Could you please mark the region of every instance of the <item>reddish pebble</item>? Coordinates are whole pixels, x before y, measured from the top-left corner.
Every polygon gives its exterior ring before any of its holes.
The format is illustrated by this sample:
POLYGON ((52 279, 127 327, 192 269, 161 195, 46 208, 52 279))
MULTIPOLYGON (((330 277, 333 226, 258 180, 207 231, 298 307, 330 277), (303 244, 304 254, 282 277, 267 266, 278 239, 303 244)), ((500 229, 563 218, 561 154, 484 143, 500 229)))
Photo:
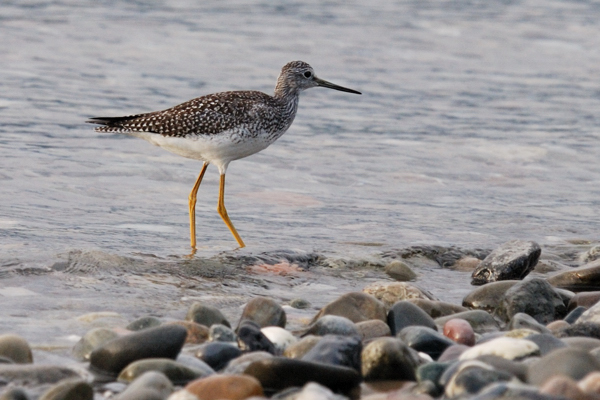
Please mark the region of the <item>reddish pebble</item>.
POLYGON ((224 399, 231 400, 241 400, 250 397, 263 395, 263 390, 259 381, 254 377, 247 375, 212 375, 190 382, 185 388, 185 390, 195 395, 199 400, 220 400, 224 399))
POLYGON ((447 337, 459 344, 462 344, 468 346, 473 346, 475 343, 475 334, 472 327, 466 320, 458 318, 453 319, 449 320, 444 324, 443 334, 447 337))
POLYGON ((541 393, 565 398, 575 400, 593 399, 593 397, 585 394, 577 385, 577 382, 570 378, 563 375, 556 375, 545 382, 540 391, 541 393))
POLYGON ((200 324, 190 321, 173 321, 165 324, 174 325, 179 325, 184 327, 187 331, 186 344, 199 344, 203 343, 207 341, 209 336, 209 328, 204 325, 200 324))
POLYGON ((570 324, 562 320, 556 320, 546 325, 547 328, 553 333, 557 332, 569 326, 570 326, 570 324))
POLYGON ((578 387, 582 390, 587 393, 591 393, 593 394, 600 395, 600 372, 592 372, 588 374, 582 379, 578 383, 578 387))

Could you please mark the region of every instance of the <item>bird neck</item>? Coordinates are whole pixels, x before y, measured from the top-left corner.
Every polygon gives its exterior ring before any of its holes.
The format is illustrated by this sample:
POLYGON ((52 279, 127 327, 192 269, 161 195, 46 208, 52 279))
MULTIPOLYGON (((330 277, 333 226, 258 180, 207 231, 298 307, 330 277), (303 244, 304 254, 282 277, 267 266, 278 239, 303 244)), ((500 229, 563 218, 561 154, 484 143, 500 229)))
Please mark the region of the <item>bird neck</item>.
POLYGON ((274 96, 275 99, 285 111, 283 112, 286 114, 295 114, 298 106, 299 99, 299 95, 301 90, 294 86, 289 85, 285 80, 279 79, 275 89, 274 96))

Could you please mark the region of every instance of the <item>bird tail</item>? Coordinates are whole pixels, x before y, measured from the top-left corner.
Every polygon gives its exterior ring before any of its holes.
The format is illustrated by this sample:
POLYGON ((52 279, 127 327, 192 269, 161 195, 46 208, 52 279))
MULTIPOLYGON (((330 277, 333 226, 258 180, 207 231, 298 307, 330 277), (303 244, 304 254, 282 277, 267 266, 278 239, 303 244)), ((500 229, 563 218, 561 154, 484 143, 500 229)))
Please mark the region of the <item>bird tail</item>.
POLYGON ((134 120, 146 114, 138 114, 136 115, 125 116, 119 117, 96 117, 90 118, 85 122, 88 123, 97 124, 102 126, 95 127, 95 131, 104 132, 127 132, 131 131, 131 126, 129 123, 134 120))

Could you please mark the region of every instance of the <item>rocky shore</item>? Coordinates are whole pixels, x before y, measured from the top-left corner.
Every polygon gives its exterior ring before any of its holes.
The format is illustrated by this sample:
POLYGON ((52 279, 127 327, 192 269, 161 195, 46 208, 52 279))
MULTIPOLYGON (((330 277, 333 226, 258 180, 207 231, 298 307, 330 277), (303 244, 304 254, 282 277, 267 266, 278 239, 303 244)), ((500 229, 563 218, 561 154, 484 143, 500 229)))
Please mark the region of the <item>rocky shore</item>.
MULTIPOLYGON (((183 320, 148 315, 123 324, 117 313, 89 313, 80 319, 112 321, 88 330, 68 352, 69 363, 50 357, 35 359, 31 344, 19 334, 0 334, 0 364, 1 400, 18 399, 68 400, 75 399, 161 400, 258 399, 424 399, 445 398, 468 399, 600 399, 600 260, 597 246, 577 256, 581 265, 541 276, 531 273, 538 268, 552 269, 541 259, 542 249, 536 242, 510 241, 491 251, 458 251, 427 248, 386 254, 381 266, 391 279, 365 283, 360 289, 346 292, 316 311, 311 308, 311 297, 294 298, 284 304, 276 298, 252 295, 234 321, 209 301, 192 302, 183 320), (473 287, 460 304, 442 301, 421 287, 428 277, 415 273, 414 257, 424 257, 444 268, 470 272, 473 287)), ((254 258, 243 261, 257 274, 293 274, 319 261, 308 256, 299 262, 257 263, 254 258)))

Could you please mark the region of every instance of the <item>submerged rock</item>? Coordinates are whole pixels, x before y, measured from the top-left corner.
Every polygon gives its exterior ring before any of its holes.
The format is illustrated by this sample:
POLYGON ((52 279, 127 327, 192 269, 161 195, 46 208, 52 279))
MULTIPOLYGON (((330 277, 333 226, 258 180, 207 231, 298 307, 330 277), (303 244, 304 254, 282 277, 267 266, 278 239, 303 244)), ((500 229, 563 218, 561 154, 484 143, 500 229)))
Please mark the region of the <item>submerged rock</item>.
POLYGON ((505 243, 488 255, 479 265, 472 274, 472 285, 480 285, 490 282, 513 279, 520 280, 529 274, 535 267, 541 254, 541 249, 539 245, 532 241, 526 241, 514 240, 505 243))

